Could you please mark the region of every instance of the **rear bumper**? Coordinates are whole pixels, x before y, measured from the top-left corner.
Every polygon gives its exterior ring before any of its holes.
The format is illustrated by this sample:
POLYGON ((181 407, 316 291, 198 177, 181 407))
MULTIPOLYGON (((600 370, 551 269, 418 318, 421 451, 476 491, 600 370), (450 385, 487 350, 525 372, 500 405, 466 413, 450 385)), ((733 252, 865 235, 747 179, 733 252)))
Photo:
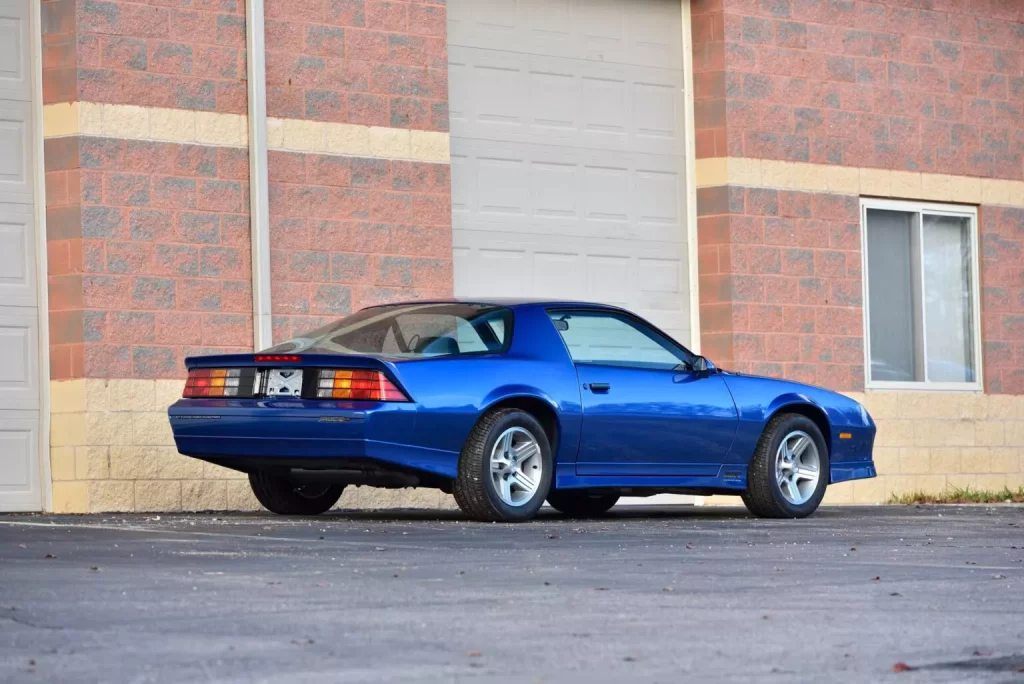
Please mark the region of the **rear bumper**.
POLYGON ((169 408, 168 413, 178 452, 183 454, 244 469, 247 458, 254 464, 276 463, 284 468, 300 461, 304 464, 322 462, 326 469, 341 459, 369 459, 382 465, 454 478, 457 471, 458 454, 414 445, 416 406, 408 403, 340 402, 252 399, 225 400, 183 399, 169 408))

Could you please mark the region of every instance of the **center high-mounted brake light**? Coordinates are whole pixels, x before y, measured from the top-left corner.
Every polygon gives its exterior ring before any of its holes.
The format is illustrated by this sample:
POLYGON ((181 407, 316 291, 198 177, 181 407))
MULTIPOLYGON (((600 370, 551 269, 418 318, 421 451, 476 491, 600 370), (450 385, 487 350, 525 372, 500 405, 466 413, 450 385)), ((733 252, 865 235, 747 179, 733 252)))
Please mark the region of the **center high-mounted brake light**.
POLYGON ((256 362, 266 362, 289 363, 298 363, 302 361, 302 357, 297 355, 257 355, 254 357, 256 362))
POLYGON ((381 371, 371 370, 332 370, 320 370, 317 387, 317 397, 321 399, 339 399, 390 402, 405 402, 409 400, 381 371))

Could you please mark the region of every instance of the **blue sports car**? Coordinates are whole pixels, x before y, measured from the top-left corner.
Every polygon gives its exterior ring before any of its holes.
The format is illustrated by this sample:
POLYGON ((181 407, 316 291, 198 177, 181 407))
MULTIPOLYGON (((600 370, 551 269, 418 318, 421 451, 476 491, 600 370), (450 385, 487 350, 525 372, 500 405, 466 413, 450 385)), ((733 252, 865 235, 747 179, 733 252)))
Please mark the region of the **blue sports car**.
POLYGON ((570 301, 452 301, 400 303, 369 308, 261 353, 188 358, 184 396, 168 410, 179 452, 246 473, 258 501, 274 513, 309 515, 325 512, 337 503, 346 485, 437 488, 452 494, 466 515, 485 521, 520 521, 532 518, 546 499, 553 508, 573 516, 600 515, 621 497, 659 494, 739 494, 750 511, 760 517, 807 517, 818 507, 828 484, 875 476, 872 454, 875 424, 860 403, 827 390, 786 381, 731 373, 694 354, 644 320, 621 308, 570 301))

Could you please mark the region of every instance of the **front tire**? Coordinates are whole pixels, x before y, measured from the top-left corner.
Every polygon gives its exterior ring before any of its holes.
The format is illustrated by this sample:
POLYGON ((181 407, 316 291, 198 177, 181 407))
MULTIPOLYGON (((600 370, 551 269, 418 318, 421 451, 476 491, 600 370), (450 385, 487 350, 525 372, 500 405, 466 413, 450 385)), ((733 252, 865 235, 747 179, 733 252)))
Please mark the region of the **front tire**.
POLYGON ((311 484, 299 486, 286 476, 275 474, 269 471, 263 470, 249 474, 250 485, 255 496, 266 509, 276 514, 283 515, 311 516, 321 514, 331 509, 340 499, 345 486, 332 484, 311 484))
POLYGON ((748 470, 747 488, 742 495, 742 501, 754 516, 769 518, 803 518, 812 514, 818 507, 825 493, 829 477, 829 458, 827 445, 817 425, 803 414, 780 414, 771 419, 763 432, 748 470))
POLYGON ((575 490, 554 490, 549 493, 547 500, 552 507, 567 516, 580 518, 595 517, 602 515, 612 508, 620 498, 618 494, 598 494, 575 490))
POLYGON ((550 491, 553 472, 553 460, 549 442, 542 426, 530 413, 516 409, 500 409, 488 413, 477 423, 466 442, 460 456, 458 474, 453 487, 453 494, 461 510, 476 520, 492 522, 518 522, 533 519, 550 491))

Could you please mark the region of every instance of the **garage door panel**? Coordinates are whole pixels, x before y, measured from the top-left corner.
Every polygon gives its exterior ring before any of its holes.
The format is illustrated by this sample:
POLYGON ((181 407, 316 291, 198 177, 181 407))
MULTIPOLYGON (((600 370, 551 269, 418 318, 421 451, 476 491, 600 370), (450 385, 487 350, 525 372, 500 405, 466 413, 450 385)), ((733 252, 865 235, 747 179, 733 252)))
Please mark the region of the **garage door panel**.
POLYGON ((681 341, 689 340, 689 307, 684 165, 681 6, 677 0, 453 0, 448 7, 455 292, 461 296, 561 297, 623 305, 647 317, 681 341))
POLYGON ((37 295, 35 287, 36 280, 34 218, 31 206, 0 203, 0 302, 8 306, 35 307, 37 295))
POLYGON ((682 65, 681 32, 681 6, 678 0, 518 0, 474 0, 452 4, 449 10, 449 44, 453 46, 478 47, 490 50, 572 58, 599 62, 661 67, 668 65, 682 65))
POLYGON ((32 123, 31 104, 27 102, 0 101, 0 203, 10 202, 31 204, 33 200, 31 154, 27 148, 32 138, 32 123))
POLYGON ((31 101, 31 89, 27 39, 29 35, 29 13, 30 3, 20 0, 0 0, 0 99, 10 100, 31 101))
POLYGON ((495 141, 513 140, 527 143, 622 151, 640 151, 655 154, 683 154, 681 118, 683 104, 682 75, 681 71, 605 64, 454 46, 449 48, 450 108, 452 136, 495 141))
POLYGON ((452 139, 453 225, 457 241, 461 229, 506 230, 512 228, 529 233, 548 234, 554 231, 569 235, 607 237, 635 240, 686 241, 680 221, 684 211, 683 181, 678 170, 678 160, 672 157, 562 148, 551 146, 452 139))
POLYGON ((37 410, 39 401, 38 369, 38 324, 34 310, 0 306, 0 371, 0 409, 37 410))
POLYGON ((33 142, 35 138, 31 80, 29 3, 22 0, 0 0, 0 511, 39 511, 42 504, 40 477, 40 410, 38 320, 39 314, 37 288, 33 142))
POLYGON ((40 481, 38 464, 39 442, 39 425, 37 412, 0 411, 0 464, 0 510, 8 511, 40 511, 40 481))
POLYGON ((470 231, 463 235, 462 243, 453 250, 456 282, 470 282, 474 284, 472 293, 466 292, 465 296, 493 297, 508 296, 567 298, 601 302, 626 307, 651 321, 685 345, 690 338, 689 322, 686 310, 680 307, 680 301, 688 301, 685 256, 676 243, 651 243, 639 246, 619 240, 550 236, 540 245, 523 233, 470 231))
POLYGON ((678 299, 686 297, 683 262, 666 257, 639 258, 634 256, 620 256, 608 252, 571 254, 572 245, 561 244, 556 248, 534 251, 528 245, 518 244, 513 240, 497 244, 490 240, 479 247, 460 247, 455 250, 456 279, 474 279, 479 285, 474 294, 481 297, 507 296, 511 292, 527 297, 550 297, 596 301, 626 307, 652 322, 683 344, 688 344, 690 333, 688 315, 678 307, 678 299))

